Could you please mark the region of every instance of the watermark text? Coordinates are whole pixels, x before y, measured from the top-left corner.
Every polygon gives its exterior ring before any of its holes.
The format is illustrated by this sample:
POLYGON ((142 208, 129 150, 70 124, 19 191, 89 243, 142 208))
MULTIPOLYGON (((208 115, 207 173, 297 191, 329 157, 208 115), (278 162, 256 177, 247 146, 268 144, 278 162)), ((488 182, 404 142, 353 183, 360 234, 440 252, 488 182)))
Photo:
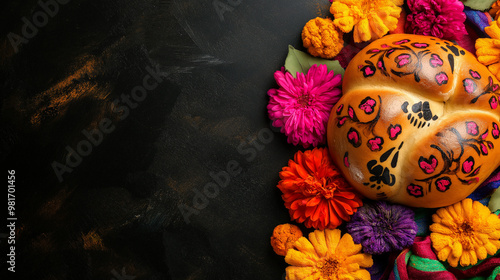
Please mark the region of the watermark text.
POLYGON ((49 19, 55 17, 58 13, 61 5, 67 4, 71 0, 49 0, 45 2, 39 0, 38 5, 41 9, 33 13, 31 20, 26 17, 22 17, 21 20, 23 24, 21 28, 21 35, 11 32, 7 36, 11 45, 16 53, 18 52, 21 44, 27 44, 29 40, 33 38, 38 34, 39 30, 47 25, 49 21, 49 19))
POLYGON ((220 21, 224 21, 224 13, 233 11, 235 7, 239 6, 242 2, 242 0, 213 0, 212 4, 216 12, 219 17, 220 21))
POLYGON ((8 266, 8 271, 15 272, 16 262, 16 223, 17 219, 16 214, 16 199, 15 195, 16 189, 16 185, 15 170, 8 170, 7 181, 7 210, 8 214, 7 219, 8 239, 7 243, 11 246, 8 246, 7 260, 8 266))

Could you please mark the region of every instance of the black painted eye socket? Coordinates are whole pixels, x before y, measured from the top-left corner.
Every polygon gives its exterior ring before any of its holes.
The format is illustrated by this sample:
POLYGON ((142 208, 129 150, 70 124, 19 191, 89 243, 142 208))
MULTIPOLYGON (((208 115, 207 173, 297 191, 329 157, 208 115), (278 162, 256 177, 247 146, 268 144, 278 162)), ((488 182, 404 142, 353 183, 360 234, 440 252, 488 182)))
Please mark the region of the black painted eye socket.
POLYGON ((420 118, 424 118, 425 121, 430 121, 432 118, 432 113, 430 109, 430 105, 429 102, 425 101, 426 102, 419 102, 413 105, 412 108, 413 113, 418 113, 418 117, 420 118))
POLYGON ((408 113, 408 121, 415 126, 423 127, 427 124, 429 127, 429 121, 434 120, 434 121, 438 119, 438 115, 433 115, 428 101, 422 102, 422 101, 415 103, 411 106, 411 113, 408 109, 409 103, 407 101, 402 104, 401 108, 404 113, 408 113), (417 121, 420 119, 420 122, 417 121))

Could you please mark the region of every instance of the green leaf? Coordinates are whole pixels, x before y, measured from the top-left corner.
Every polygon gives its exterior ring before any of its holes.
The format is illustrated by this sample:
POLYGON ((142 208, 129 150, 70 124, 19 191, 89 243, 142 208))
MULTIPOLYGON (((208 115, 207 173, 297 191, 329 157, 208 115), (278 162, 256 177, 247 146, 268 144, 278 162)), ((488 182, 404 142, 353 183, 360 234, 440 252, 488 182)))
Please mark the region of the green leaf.
POLYGON ((500 188, 497 188, 492 195, 489 202, 488 207, 492 212, 494 212, 500 209, 500 188))
POLYGON ((496 0, 462 0, 463 4, 468 7, 475 10, 485 11, 490 9, 492 5, 496 0))
POLYGON ((285 69, 295 77, 296 77, 297 72, 306 74, 309 69, 312 65, 316 64, 318 65, 323 64, 327 65, 327 70, 333 70, 335 74, 341 74, 343 77, 344 71, 337 60, 331 60, 319 58, 314 57, 304 52, 297 50, 293 46, 289 45, 288 55, 285 61, 285 69))

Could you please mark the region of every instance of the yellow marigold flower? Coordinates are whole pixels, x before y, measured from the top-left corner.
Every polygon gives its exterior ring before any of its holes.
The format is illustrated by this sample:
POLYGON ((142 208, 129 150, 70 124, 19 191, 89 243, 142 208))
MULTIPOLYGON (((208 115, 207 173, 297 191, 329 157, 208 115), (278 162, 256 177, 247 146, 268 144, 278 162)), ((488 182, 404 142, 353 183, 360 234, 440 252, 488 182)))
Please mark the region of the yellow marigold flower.
POLYGON ((461 266, 475 265, 478 260, 484 260, 488 255, 494 255, 500 247, 500 218, 494 214, 485 206, 479 202, 468 198, 457 203, 447 207, 438 209, 436 213, 432 217, 433 223, 430 227, 431 232, 430 237, 433 247, 437 254, 439 260, 448 262, 452 267, 456 267, 460 261, 461 266))
POLYGON ((350 32, 354 27, 354 42, 368 41, 380 38, 389 32, 397 28, 398 19, 402 10, 403 0, 333 0, 330 11, 335 18, 333 22, 342 32, 346 33, 350 32))
POLYGON ((343 37, 343 33, 336 28, 331 19, 318 17, 307 22, 303 29, 302 34, 303 45, 311 55, 328 59, 334 58, 342 49, 344 44, 343 37))
POLYGON ((492 21, 489 26, 485 28, 485 32, 492 38, 481 38, 477 39, 475 44, 476 50, 476 54, 479 62, 487 66, 491 73, 500 79, 500 21, 492 21))
POLYGON ((298 280, 302 279, 315 280, 338 280, 342 279, 359 280, 365 280, 370 279, 370 273, 365 269, 373 265, 372 255, 361 253, 362 246, 354 243, 352 236, 346 233, 341 238, 341 231, 337 229, 327 229, 323 231, 317 230, 309 234, 309 240, 303 236, 297 240, 294 245, 295 249, 288 250, 285 259, 285 261, 292 266, 286 267, 286 280, 298 280))
POLYGON ((489 11, 489 14, 496 20, 497 20, 500 14, 500 0, 498 0, 494 3, 493 3, 489 11))

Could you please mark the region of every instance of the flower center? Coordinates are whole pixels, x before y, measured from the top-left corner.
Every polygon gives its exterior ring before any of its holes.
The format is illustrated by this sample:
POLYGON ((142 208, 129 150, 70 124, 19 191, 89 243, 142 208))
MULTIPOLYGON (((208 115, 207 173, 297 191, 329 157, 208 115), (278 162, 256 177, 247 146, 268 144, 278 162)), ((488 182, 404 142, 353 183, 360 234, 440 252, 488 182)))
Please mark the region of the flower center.
POLYGON ((339 265, 339 263, 338 261, 331 258, 327 258, 324 262, 318 264, 318 269, 324 279, 330 279, 334 278, 332 277, 335 273, 336 272, 339 265))
POLYGON ((325 178, 318 178, 314 176, 310 175, 299 184, 298 185, 301 191, 304 196, 313 196, 320 195, 327 199, 331 199, 333 197, 338 186, 337 187, 336 181, 332 180, 328 180, 325 178))
POLYGON ((371 0, 369 1, 365 0, 360 2, 360 18, 364 18, 368 16, 370 13, 374 11, 380 7, 384 6, 384 3, 378 3, 383 1, 375 1, 371 0))
POLYGON ((376 220, 372 222, 372 227, 375 233, 378 237, 383 237, 387 235, 389 233, 393 231, 393 221, 389 218, 384 218, 379 216, 376 220))
POLYGON ((333 197, 335 192, 337 188, 336 184, 329 182, 331 183, 325 184, 324 185, 321 189, 321 194, 327 199, 329 199, 333 197))
POLYGON ((473 238, 474 240, 474 229, 470 223, 466 221, 465 221, 459 226, 458 231, 458 238, 463 247, 464 250, 470 250, 474 249, 473 238))
POLYGON ((304 94, 298 97, 298 104, 303 107, 307 107, 311 105, 311 102, 309 94, 304 94))
POLYGON ((302 193, 306 196, 315 196, 318 192, 318 190, 322 187, 320 182, 313 176, 308 176, 303 182, 299 184, 299 187, 302 193))
POLYGON ((462 234, 467 236, 471 236, 474 232, 473 227, 467 222, 462 223, 462 224, 460 228, 462 234))

